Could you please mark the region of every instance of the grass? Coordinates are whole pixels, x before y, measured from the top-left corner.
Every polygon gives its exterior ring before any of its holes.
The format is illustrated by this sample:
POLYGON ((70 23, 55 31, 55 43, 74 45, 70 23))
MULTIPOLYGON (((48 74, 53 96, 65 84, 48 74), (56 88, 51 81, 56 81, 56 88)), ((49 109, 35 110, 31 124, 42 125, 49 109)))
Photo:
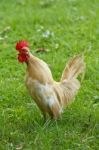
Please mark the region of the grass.
POLYGON ((0 3, 0 150, 70 150, 99 150, 99 40, 98 42, 99 34, 99 1, 97 0, 50 0, 15 0, 17 1, 9 0, 1 0, 0 3), (85 59, 87 67, 84 81, 74 103, 65 109, 63 114, 62 119, 56 122, 55 121, 47 122, 44 125, 39 110, 29 95, 24 85, 25 65, 20 65, 17 61, 16 57, 15 42, 21 39, 26 39, 30 42, 30 46, 33 53, 38 57, 44 60, 49 64, 52 71, 55 79, 59 80, 61 74, 66 62, 73 56, 81 52, 85 51, 85 59), (36 48, 37 49, 41 47, 49 50, 45 53, 35 53, 36 48))

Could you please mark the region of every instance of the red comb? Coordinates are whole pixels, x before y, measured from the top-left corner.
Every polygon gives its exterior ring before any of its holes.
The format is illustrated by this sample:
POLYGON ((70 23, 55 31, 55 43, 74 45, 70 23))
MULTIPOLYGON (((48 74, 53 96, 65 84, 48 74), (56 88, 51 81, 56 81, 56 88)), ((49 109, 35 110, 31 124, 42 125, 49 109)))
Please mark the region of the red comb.
POLYGON ((21 51, 23 47, 29 47, 29 43, 27 41, 23 40, 19 41, 16 45, 16 50, 20 51, 20 49, 21 51))

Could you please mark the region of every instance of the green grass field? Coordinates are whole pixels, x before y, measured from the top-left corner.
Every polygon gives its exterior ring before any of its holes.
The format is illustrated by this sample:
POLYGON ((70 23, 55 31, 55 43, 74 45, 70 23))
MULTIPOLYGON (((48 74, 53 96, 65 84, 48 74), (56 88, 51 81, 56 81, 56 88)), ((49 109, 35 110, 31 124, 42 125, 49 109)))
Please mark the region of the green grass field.
POLYGON ((0 150, 99 150, 99 40, 99 0, 14 0, 0 0, 0 150), (44 60, 49 64, 51 69, 53 73, 54 79, 59 80, 63 69, 64 69, 65 63, 72 57, 82 52, 86 53, 85 54, 86 68, 86 74, 80 90, 76 98, 74 103, 73 103, 65 109, 61 120, 55 121, 48 121, 44 124, 39 110, 33 101, 28 93, 24 83, 25 68, 26 68, 25 64, 19 64, 16 58, 17 54, 15 47, 16 42, 21 39, 27 39, 30 43, 31 51, 38 57, 44 60), (43 47, 48 50, 48 52, 42 53, 35 53, 35 49, 36 50, 43 47))

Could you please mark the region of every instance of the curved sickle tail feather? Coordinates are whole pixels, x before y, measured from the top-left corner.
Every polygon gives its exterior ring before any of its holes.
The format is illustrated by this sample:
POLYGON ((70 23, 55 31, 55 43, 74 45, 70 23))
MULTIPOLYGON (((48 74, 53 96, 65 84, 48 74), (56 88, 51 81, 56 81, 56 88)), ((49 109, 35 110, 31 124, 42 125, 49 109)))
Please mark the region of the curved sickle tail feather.
POLYGON ((70 60, 70 61, 66 66, 62 74, 61 81, 66 80, 76 79, 78 76, 78 75, 82 73, 83 75, 85 71, 85 70, 84 56, 83 55, 79 55, 77 56, 70 60))
MULTIPOLYGON (((62 99, 62 104, 63 106, 67 106, 70 102, 72 102, 80 87, 80 81, 76 78, 80 75, 78 74, 82 74, 82 76, 85 72, 85 68, 84 57, 80 55, 77 56, 70 60, 70 61, 65 68, 62 74, 61 80, 60 83, 60 88, 62 91, 63 98, 62 99)), ((58 93, 59 96, 60 91, 58 90, 57 94, 58 93)))

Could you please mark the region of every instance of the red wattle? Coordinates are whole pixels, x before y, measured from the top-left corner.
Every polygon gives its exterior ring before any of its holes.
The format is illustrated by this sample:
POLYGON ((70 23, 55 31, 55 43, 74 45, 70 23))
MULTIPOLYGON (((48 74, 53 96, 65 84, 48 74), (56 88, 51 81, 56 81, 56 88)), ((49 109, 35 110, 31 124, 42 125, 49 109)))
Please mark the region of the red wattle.
POLYGON ((27 54, 18 54, 18 58, 19 62, 24 63, 22 62, 27 62, 29 58, 29 55, 27 54))

